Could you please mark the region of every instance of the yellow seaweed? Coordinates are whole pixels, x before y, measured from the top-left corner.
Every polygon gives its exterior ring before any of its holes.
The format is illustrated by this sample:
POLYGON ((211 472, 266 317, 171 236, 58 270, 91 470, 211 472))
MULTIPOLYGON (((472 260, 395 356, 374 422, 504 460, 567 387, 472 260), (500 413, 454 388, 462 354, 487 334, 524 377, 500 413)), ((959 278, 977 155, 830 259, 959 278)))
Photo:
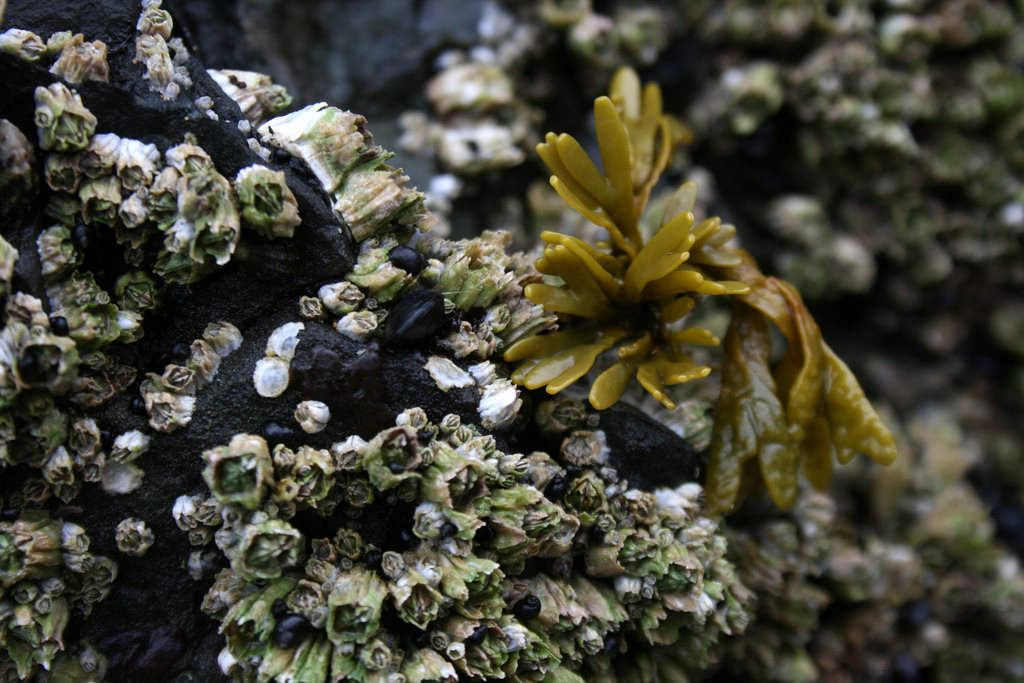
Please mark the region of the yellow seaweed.
POLYGON ((886 466, 896 458, 895 442, 847 366, 830 350, 796 289, 784 281, 763 275, 750 255, 731 244, 737 229, 715 216, 695 221, 696 184, 683 183, 670 198, 659 228, 645 241, 639 226, 651 192, 678 145, 692 137, 680 122, 665 114, 658 85, 642 86, 635 72, 624 68, 613 77, 609 96, 595 100, 594 117, 601 162, 598 166, 571 135, 550 133, 536 149, 552 173, 551 184, 569 205, 607 232, 611 240, 592 245, 572 236, 546 231, 541 236, 546 248, 535 266, 546 278, 523 289, 527 299, 561 315, 564 330, 522 340, 505 350, 505 360, 520 363, 511 379, 529 388, 558 393, 588 373, 601 355, 615 347, 618 358, 592 381, 588 400, 600 411, 618 402, 634 380, 669 409, 675 408, 668 387, 707 375, 712 369, 695 363, 684 351, 685 344, 717 346, 719 341, 709 330, 677 326, 704 296, 732 296, 734 313, 724 341, 721 388, 716 407, 706 485, 709 508, 722 513, 734 509, 748 492, 764 487, 778 507, 791 508, 800 493, 800 471, 817 489, 827 487, 835 462, 846 463, 859 452, 886 466), (770 324, 775 324, 788 342, 781 361, 773 368, 770 324))

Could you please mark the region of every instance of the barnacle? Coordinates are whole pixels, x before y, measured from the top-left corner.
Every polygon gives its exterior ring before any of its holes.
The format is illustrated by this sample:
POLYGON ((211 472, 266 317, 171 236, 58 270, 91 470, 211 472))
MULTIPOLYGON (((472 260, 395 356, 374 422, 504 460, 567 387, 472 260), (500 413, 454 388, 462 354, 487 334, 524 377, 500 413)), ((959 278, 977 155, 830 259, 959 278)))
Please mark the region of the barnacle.
MULTIPOLYGON (((595 247, 575 237, 552 232, 540 235, 547 245, 536 265, 539 272, 560 278, 561 284, 528 284, 525 296, 553 312, 587 321, 551 334, 534 336, 512 344, 504 353, 507 361, 525 361, 511 377, 531 390, 545 385, 549 394, 559 392, 587 373, 601 354, 617 345, 618 361, 599 375, 590 388, 590 403, 600 410, 618 402, 633 378, 668 408, 675 408, 664 387, 707 375, 711 368, 694 363, 683 351, 683 344, 718 345, 719 341, 706 329, 677 327, 703 295, 729 294, 734 300, 733 317, 725 341, 725 357, 710 450, 707 493, 711 510, 727 512, 750 490, 763 483, 776 505, 789 509, 796 501, 801 470, 815 487, 825 488, 832 474, 833 456, 843 465, 862 452, 884 466, 896 459, 895 440, 866 398, 851 371, 824 342, 818 328, 795 288, 780 279, 764 276, 747 252, 727 245, 736 230, 713 217, 696 223, 692 212, 697 186, 687 182, 673 194, 659 230, 645 242, 637 220, 680 135, 680 128, 662 113, 658 87, 649 84, 642 93, 634 73, 622 70, 612 79, 612 96, 595 100, 595 119, 603 173, 571 136, 550 134, 537 150, 554 174, 550 182, 567 203, 609 233, 612 242, 595 247), (788 343, 783 360, 772 369, 769 320, 780 329, 788 343)), ((594 494, 582 490, 577 493, 589 510, 594 494)))
POLYGON ((684 344, 718 345, 718 340, 707 330, 696 328, 678 329, 677 323, 691 311, 701 295, 746 294, 750 288, 741 282, 712 279, 708 265, 737 265, 741 259, 731 250, 721 248, 736 231, 716 217, 696 222, 693 213, 697 186, 688 182, 677 190, 658 230, 646 241, 641 233, 639 217, 676 144, 684 137, 679 124, 662 112, 660 91, 655 84, 641 90, 635 73, 624 69, 613 78, 611 97, 597 98, 594 108, 603 172, 591 161, 577 141, 567 134, 549 134, 537 150, 553 173, 551 183, 567 203, 609 233, 612 242, 595 247, 575 237, 548 231, 540 235, 547 244, 537 266, 539 272, 560 278, 563 284, 534 283, 524 289, 527 298, 553 312, 585 319, 592 322, 515 342, 505 352, 506 361, 527 361, 513 373, 513 380, 533 390, 546 385, 548 393, 557 393, 584 375, 602 353, 617 345, 618 362, 600 374, 591 386, 590 401, 597 409, 605 409, 619 400, 634 377, 667 408, 675 408, 665 387, 708 375, 711 368, 697 364, 684 352, 684 344))

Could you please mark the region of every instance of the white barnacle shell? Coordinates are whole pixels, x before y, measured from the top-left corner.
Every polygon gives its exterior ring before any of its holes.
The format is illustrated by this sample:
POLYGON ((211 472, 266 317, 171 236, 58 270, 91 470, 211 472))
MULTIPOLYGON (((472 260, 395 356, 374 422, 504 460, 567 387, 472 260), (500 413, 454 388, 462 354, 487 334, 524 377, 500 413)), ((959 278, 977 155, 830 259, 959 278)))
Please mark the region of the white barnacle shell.
POLYGON ((263 123, 266 119, 291 104, 291 98, 283 87, 274 84, 269 76, 257 72, 236 70, 216 70, 210 69, 206 71, 223 91, 237 103, 247 122, 251 122, 256 125, 263 123))
POLYGON ((185 142, 168 149, 165 154, 165 162, 182 174, 213 167, 212 159, 206 151, 194 144, 185 142))
POLYGON ((277 356, 263 358, 257 362, 253 374, 253 383, 258 394, 263 397, 272 398, 279 396, 287 389, 289 382, 289 362, 277 356))
POLYGON ((149 185, 153 180, 161 161, 161 154, 154 144, 147 144, 135 139, 122 138, 117 150, 116 165, 116 170, 125 190, 129 192, 134 192, 149 185))
POLYGON ((158 35, 165 39, 170 39, 173 29, 173 21, 171 15, 167 11, 160 8, 160 2, 154 3, 144 3, 142 11, 137 22, 136 29, 140 34, 149 35, 158 35))
POLYGON ((424 367, 441 390, 446 392, 453 388, 464 388, 474 385, 474 380, 471 375, 448 359, 440 356, 431 356, 424 367))
POLYGON ((39 36, 30 31, 22 29, 12 28, 0 34, 0 51, 8 52, 16 55, 21 59, 32 62, 36 61, 46 52, 46 45, 39 36))
POLYGON ((355 311, 345 315, 334 325, 337 331, 347 337, 356 341, 363 341, 376 330, 378 323, 376 315, 371 311, 355 311))
POLYGON ((498 65, 478 62, 471 62, 463 64, 451 66, 443 70, 427 84, 427 97, 441 116, 456 110, 471 110, 483 112, 510 104, 514 99, 514 87, 511 77, 498 65))
POLYGON ((303 331, 305 326, 303 322, 291 322, 277 327, 269 336, 266 348, 266 356, 274 356, 290 362, 293 357, 299 342, 299 333, 303 331))
POLYGON ((444 129, 440 135, 437 147, 438 157, 446 168, 462 174, 471 174, 494 168, 514 167, 525 159, 525 152, 518 146, 520 142, 514 131, 507 127, 488 120, 483 120, 444 129))
POLYGON ((192 496, 182 495, 175 499, 172 509, 172 516, 177 526, 183 531, 187 531, 196 527, 197 523, 196 516, 197 508, 196 501, 199 496, 192 496))
POLYGON ((80 154, 79 166, 83 173, 90 178, 98 178, 113 173, 116 166, 121 139, 116 133, 101 133, 92 136, 88 145, 80 154))
POLYGON ((242 336, 237 327, 230 323, 223 321, 217 321, 209 324, 204 330, 202 338, 209 344, 219 356, 225 357, 241 346, 242 340, 242 336))
POLYGON ((341 315, 351 312, 357 308, 366 297, 356 285, 348 281, 343 281, 324 285, 318 291, 318 297, 329 312, 336 315, 341 315))
POLYGON ((235 671, 238 666, 238 660, 233 656, 228 647, 222 649, 217 658, 218 665, 223 674, 230 675, 235 671))
POLYGON ((325 428, 330 419, 330 411, 328 406, 322 402, 313 400, 302 401, 298 404, 294 413, 294 417, 304 432, 311 434, 320 432, 325 428))
POLYGON ((150 437, 139 430, 134 429, 122 433, 116 437, 110 455, 112 460, 124 463, 131 462, 149 450, 150 442, 150 437))
POLYGON ((150 89, 169 99, 175 99, 181 88, 174 81, 174 70, 166 40, 161 35, 141 34, 136 37, 136 54, 135 61, 145 64, 146 72, 143 77, 149 84, 150 89))
POLYGON ((483 386, 481 398, 478 404, 478 411, 481 418, 482 426, 488 429, 495 429, 510 423, 516 416, 522 405, 522 400, 519 396, 519 389, 509 380, 505 379, 492 382, 483 386))
POLYGON ((118 216, 127 228, 136 228, 142 225, 149 217, 150 212, 148 202, 148 194, 145 189, 141 189, 132 193, 127 198, 123 198, 118 211, 118 216))
POLYGON ((493 363, 489 361, 483 361, 469 366, 468 371, 479 385, 483 386, 488 384, 497 379, 496 369, 493 363))
POLYGON ((336 469, 340 471, 350 471, 360 469, 362 456, 364 449, 367 445, 366 441, 357 435, 351 435, 345 441, 333 443, 330 448, 330 452, 336 469))
POLYGON ((66 81, 75 84, 91 80, 105 83, 109 81, 109 66, 107 60, 107 47, 102 41, 85 42, 83 34, 75 34, 72 38, 64 43, 60 54, 56 62, 50 67, 50 72, 60 77, 66 81))

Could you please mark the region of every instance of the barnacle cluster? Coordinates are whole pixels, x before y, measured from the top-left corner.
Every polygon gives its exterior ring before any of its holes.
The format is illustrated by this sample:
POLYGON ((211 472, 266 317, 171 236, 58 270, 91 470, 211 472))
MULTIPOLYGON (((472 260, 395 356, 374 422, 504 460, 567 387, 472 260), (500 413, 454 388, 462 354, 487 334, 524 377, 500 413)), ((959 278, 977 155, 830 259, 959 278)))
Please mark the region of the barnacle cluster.
POLYGON ((101 41, 85 42, 84 34, 74 34, 70 31, 55 32, 45 41, 31 31, 17 28, 11 28, 0 35, 0 50, 14 54, 27 61, 42 64, 51 63, 49 71, 69 83, 75 84, 87 81, 107 82, 109 78, 109 67, 107 61, 107 46, 101 41))
MULTIPOLYGON (((95 603, 106 597, 117 572, 117 564, 104 557, 89 553, 90 540, 84 529, 76 524, 52 518, 46 511, 26 509, 13 521, 0 521, 0 644, 16 668, 13 674, 22 679, 27 678, 38 663, 48 667, 56 654, 64 648, 64 630, 75 610, 87 614, 95 603)), ((5 666, 0 659, 0 674, 5 666)))
POLYGON ((124 275, 115 288, 122 293, 122 306, 137 313, 152 309, 160 288, 152 273, 169 282, 192 282, 229 261, 237 247, 243 225, 266 238, 291 237, 300 221, 294 196, 288 188, 282 173, 257 164, 239 170, 232 183, 217 171, 208 153, 189 140, 161 152, 155 145, 109 133, 93 135, 96 123, 77 95, 59 83, 36 91, 36 120, 42 148, 56 151, 45 159, 45 179, 52 191, 46 211, 58 224, 48 238, 47 275, 55 279, 78 266, 71 230, 111 230, 117 243, 125 246, 125 260, 141 269, 124 275), (149 260, 153 246, 163 243, 154 262, 149 260))
POLYGON ((145 67, 144 79, 151 90, 170 100, 175 100, 183 88, 188 90, 192 85, 192 79, 185 65, 189 58, 189 53, 180 37, 171 37, 173 30, 173 20, 169 12, 162 8, 162 0, 142 0, 142 9, 136 27, 136 41, 135 62, 140 63, 145 67))
POLYGON ((775 267, 805 293, 867 292, 875 279, 876 263, 895 262, 896 278, 909 284, 897 305, 908 310, 931 309, 924 285, 938 283, 971 264, 994 264, 976 271, 988 282, 1017 283, 1022 200, 1021 105, 1024 100, 1024 78, 1017 67, 1023 25, 1019 8, 997 3, 947 1, 888 5, 876 9, 862 2, 842 2, 834 13, 809 4, 780 6, 742 0, 711 4, 678 4, 692 30, 715 56, 710 59, 713 76, 691 103, 687 118, 717 154, 756 140, 792 152, 790 174, 802 178, 800 195, 772 194, 765 203, 766 226, 784 241, 772 254, 775 267), (810 205, 822 218, 796 235, 774 216, 792 198, 810 205), (837 268, 853 268, 862 274, 855 278, 836 276, 837 268), (945 54, 957 54, 957 59, 939 63, 945 54))
POLYGON ((512 80, 499 63, 496 55, 486 53, 478 60, 452 52, 444 56, 445 67, 426 85, 426 94, 440 120, 432 122, 423 112, 411 111, 404 114, 401 122, 406 131, 399 143, 405 150, 422 152, 434 147, 439 162, 449 172, 468 175, 520 165, 525 159, 527 148, 534 144, 535 132, 532 125, 538 117, 537 112, 514 95, 512 80))
POLYGON ((747 592, 722 554, 726 548, 715 521, 700 514, 700 487, 694 483, 650 493, 630 488, 606 462, 607 451, 601 431, 564 431, 561 455, 504 453, 492 437, 451 414, 434 424, 419 407, 400 413, 395 425, 366 442, 355 435, 328 448, 270 446, 258 435, 237 434, 229 444, 204 452, 210 495, 183 496, 175 505, 175 518, 196 545, 215 541, 231 565, 220 571, 204 602, 204 611, 219 620, 228 642, 219 659, 222 669, 239 680, 367 681, 536 680, 584 681, 624 674, 632 666, 642 666, 646 675, 672 681, 691 666, 689 654, 706 650, 719 633, 737 633, 745 625, 747 592), (300 531, 305 510, 325 519, 324 531, 311 534, 300 531), (376 519, 388 517, 385 529, 376 519))

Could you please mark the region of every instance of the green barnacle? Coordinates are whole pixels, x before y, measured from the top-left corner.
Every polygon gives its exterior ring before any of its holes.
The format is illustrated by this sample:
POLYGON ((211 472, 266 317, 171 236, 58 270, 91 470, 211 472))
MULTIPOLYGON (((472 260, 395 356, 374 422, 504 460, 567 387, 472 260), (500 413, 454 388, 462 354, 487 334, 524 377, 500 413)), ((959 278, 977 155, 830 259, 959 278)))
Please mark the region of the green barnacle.
POLYGON ((86 148, 76 155, 79 168, 84 175, 91 179, 99 179, 114 173, 121 141, 120 136, 112 133, 104 133, 93 135, 86 148))
POLYGON ((415 479, 421 476, 416 470, 422 462, 418 441, 415 434, 408 429, 399 427, 379 434, 365 446, 362 463, 372 485, 382 491, 397 487, 405 480, 415 479))
POLYGON ((350 173, 334 205, 334 211, 348 226, 354 239, 360 241, 374 235, 393 221, 401 225, 425 224, 430 213, 423 207, 424 195, 414 189, 405 188, 409 178, 399 169, 393 169, 381 163, 379 169, 358 169, 350 173))
POLYGON ((430 464, 423 470, 422 494, 425 500, 439 503, 450 508, 460 508, 487 494, 486 480, 496 474, 494 466, 491 462, 475 455, 467 449, 455 449, 442 442, 432 442, 431 447, 432 455, 430 464))
POLYGON ((50 68, 50 72, 70 83, 80 83, 84 81, 96 81, 105 83, 109 81, 109 67, 107 61, 107 45, 101 41, 85 42, 83 34, 76 34, 69 40, 65 41, 57 60, 50 68))
POLYGON ((393 300, 410 287, 414 280, 414 276, 393 264, 389 257, 390 251, 398 246, 398 242, 391 236, 378 237, 374 236, 362 242, 358 259, 351 272, 346 275, 347 280, 365 290, 379 302, 385 303, 393 300))
POLYGON ((146 199, 150 220, 162 231, 166 231, 174 222, 177 216, 178 204, 178 184, 182 174, 175 168, 171 166, 166 166, 158 172, 152 184, 149 188, 146 199))
POLYGON ((23 29, 11 28, 0 35, 0 51, 11 53, 26 61, 35 62, 42 58, 46 52, 46 43, 35 33, 23 29))
POLYGON ((254 71, 208 69, 207 72, 224 92, 236 102, 244 116, 254 125, 259 126, 268 118, 291 105, 292 98, 283 86, 274 84, 269 76, 254 71))
POLYGON ((280 237, 291 238, 295 229, 301 222, 295 197, 287 185, 284 173, 257 164, 241 169, 236 176, 233 185, 239 204, 242 219, 245 225, 253 228, 263 236, 272 239, 280 237))
POLYGON ((57 336, 38 326, 26 328, 17 323, 13 324, 24 332, 17 337, 18 355, 13 367, 15 380, 20 388, 27 389, 48 389, 53 395, 61 395, 67 392, 77 375, 80 359, 74 342, 67 337, 57 336))
POLYGON ((675 142, 671 118, 662 113, 660 90, 651 83, 642 92, 634 72, 622 69, 612 81, 612 96, 596 99, 594 109, 603 174, 571 136, 550 134, 537 150, 553 173, 551 183, 568 204, 608 232, 612 241, 597 248, 577 238, 549 231, 540 235, 547 245, 537 265, 539 272, 558 278, 560 284, 538 283, 527 285, 524 295, 550 311, 587 320, 591 323, 521 340, 506 349, 505 360, 524 362, 511 377, 532 390, 546 385, 548 393, 557 393, 585 375, 602 353, 617 346, 618 361, 593 381, 589 401, 600 410, 617 403, 634 377, 651 394, 671 409, 675 406, 665 387, 708 375, 710 368, 696 364, 684 351, 685 344, 718 345, 718 341, 709 331, 697 328, 677 329, 675 325, 691 311, 702 295, 743 294, 750 290, 744 283, 713 279, 707 265, 737 265, 739 258, 719 248, 736 232, 717 218, 694 222, 695 184, 686 182, 674 195, 657 232, 646 241, 641 233, 639 219, 655 183, 668 163, 675 142))
POLYGON ((231 568, 240 575, 251 580, 277 579, 284 570, 297 564, 303 547, 303 535, 288 523, 280 519, 270 518, 264 513, 256 512, 238 526, 221 529, 216 535, 217 544, 225 553, 231 564, 231 568))
POLYGON ((126 194, 136 192, 150 186, 158 170, 161 159, 160 153, 155 145, 124 137, 120 142, 117 153, 116 162, 116 173, 122 184, 126 194))
POLYGON ((205 451, 203 457, 207 464, 203 472, 205 481, 218 500, 223 503, 240 505, 249 510, 255 510, 269 493, 273 485, 274 474, 273 467, 267 445, 262 437, 245 434, 235 434, 228 445, 205 451))
POLYGON ((455 668, 440 654, 431 649, 425 648, 416 648, 406 654, 400 673, 408 683, 457 683, 458 677, 455 668))
POLYGON ((393 558, 394 566, 390 567, 388 589, 392 603, 400 618, 422 630, 426 629, 430 623, 440 616, 445 608, 445 597, 440 588, 442 573, 436 554, 428 550, 424 551, 422 548, 415 553, 406 553, 398 558, 393 558))
POLYGON ((437 556, 442 572, 440 587, 443 594, 454 600, 454 609, 458 614, 471 619, 494 619, 499 617, 505 605, 502 595, 502 589, 505 576, 497 562, 472 555, 461 557, 440 552, 437 556))
POLYGON ((327 600, 328 611, 326 630, 329 639, 339 645, 349 642, 365 643, 377 633, 387 592, 387 584, 374 572, 362 566, 355 566, 349 571, 339 573, 332 584, 327 600))
POLYGON ((153 532, 143 521, 133 517, 128 517, 120 521, 115 530, 115 541, 119 550, 124 553, 134 556, 143 556, 153 544, 154 540, 153 532))
POLYGON ((15 265, 19 257, 18 251, 0 235, 0 298, 5 298, 10 291, 10 286, 14 273, 15 265))
POLYGON ((132 271, 119 277, 116 281, 114 287, 114 294, 118 305, 121 309, 142 313, 155 309, 160 303, 161 293, 152 277, 144 271, 132 271))
POLYGON ((485 231, 480 237, 456 242, 445 261, 437 286, 454 305, 465 311, 475 307, 488 307, 515 278, 515 274, 508 270, 511 261, 505 251, 511 242, 511 235, 506 232, 485 231))
POLYGON ((580 526, 580 519, 548 500, 532 486, 517 486, 511 488, 492 491, 490 495, 479 499, 473 505, 474 511, 495 534, 489 546, 497 555, 503 565, 507 563, 514 567, 530 557, 556 557, 569 550, 580 526))
POLYGON ((588 528, 596 522, 598 515, 606 509, 607 501, 604 494, 605 484, 593 470, 588 470, 579 476, 573 479, 565 495, 564 500, 566 507, 577 515, 583 528, 588 528))
POLYGON ((76 193, 85 176, 80 167, 80 156, 75 154, 49 154, 44 163, 44 175, 48 186, 56 192, 76 193))
POLYGON ((113 227, 117 222, 122 199, 121 192, 121 183, 116 176, 104 176, 84 183, 79 190, 79 197, 82 203, 82 213, 86 222, 90 224, 97 223, 113 227))
MULTIPOLYGON (((179 283, 193 282, 215 266, 222 266, 229 261, 236 248, 240 231, 240 221, 229 182, 215 170, 199 165, 192 171, 192 158, 202 158, 195 154, 188 154, 177 160, 186 171, 177 187, 177 219, 165 230, 164 249, 155 265, 156 272, 169 281, 179 283)), ((167 154, 168 163, 172 163, 171 149, 167 154)))
POLYGON ((5 589, 20 581, 43 577, 61 564, 61 523, 52 520, 46 512, 26 510, 13 522, 0 522, 0 585, 5 589))
POLYGON ((70 229, 65 226, 57 225, 48 228, 42 231, 37 239, 37 251, 39 255, 41 271, 45 281, 49 283, 59 278, 67 272, 81 265, 82 259, 81 253, 76 250, 72 242, 70 229))
POLYGON ((129 319, 121 317, 117 306, 110 302, 109 294, 96 284, 93 274, 89 270, 83 273, 76 270, 69 276, 49 286, 47 292, 52 312, 65 318, 69 327, 69 336, 77 344, 80 351, 88 351, 97 350, 120 338, 122 334, 121 322, 130 323, 129 319))
POLYGON ((510 638, 497 622, 488 620, 482 621, 472 620, 459 617, 449 617, 441 626, 453 643, 465 643, 464 654, 452 662, 458 671, 473 679, 492 680, 503 679, 516 671, 518 660, 518 651, 510 647, 510 638))
POLYGON ((373 144, 373 136, 365 129, 366 119, 359 115, 322 104, 308 106, 295 112, 273 119, 259 127, 259 132, 266 142, 286 150, 306 162, 327 193, 334 193, 342 183, 350 169, 370 162, 383 152, 373 144))
POLYGON ((37 87, 35 91, 35 122, 38 132, 40 146, 45 150, 66 152, 84 149, 88 144, 95 130, 97 120, 83 104, 78 94, 71 91, 62 83, 58 82, 46 87, 37 87))
POLYGON ((328 451, 307 446, 302 446, 286 466, 282 465, 278 453, 288 450, 279 444, 274 450, 275 478, 278 482, 274 496, 277 501, 281 496, 283 482, 288 481, 288 498, 303 506, 318 508, 332 490, 335 482, 333 461, 328 451))

